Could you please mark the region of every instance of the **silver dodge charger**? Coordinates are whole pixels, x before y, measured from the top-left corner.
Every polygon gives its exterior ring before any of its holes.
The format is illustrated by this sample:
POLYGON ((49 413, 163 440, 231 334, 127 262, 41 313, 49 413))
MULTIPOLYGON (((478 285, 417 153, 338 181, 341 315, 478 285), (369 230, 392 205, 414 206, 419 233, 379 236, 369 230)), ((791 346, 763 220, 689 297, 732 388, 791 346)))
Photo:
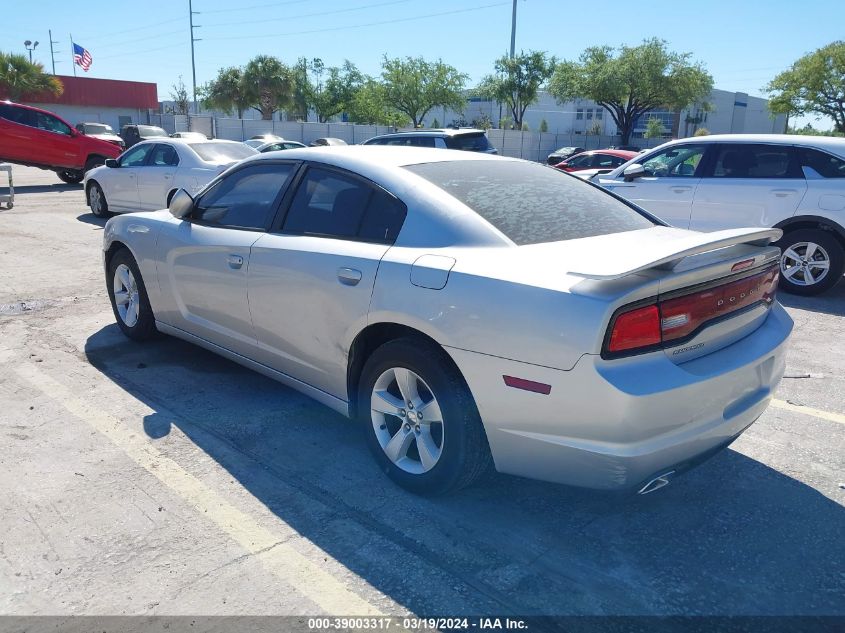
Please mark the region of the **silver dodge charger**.
POLYGON ((193 342, 290 386, 362 424, 377 463, 393 481, 418 493, 441 493, 469 485, 490 470, 591 488, 652 491, 729 444, 762 414, 782 376, 792 321, 775 299, 778 277, 778 229, 735 229, 707 234, 672 228, 629 202, 559 170, 520 160, 450 150, 351 146, 292 150, 257 155, 232 166, 193 197, 179 190, 167 210, 114 216, 104 227, 104 259, 108 292, 119 327, 131 339, 144 340, 160 332, 193 342))

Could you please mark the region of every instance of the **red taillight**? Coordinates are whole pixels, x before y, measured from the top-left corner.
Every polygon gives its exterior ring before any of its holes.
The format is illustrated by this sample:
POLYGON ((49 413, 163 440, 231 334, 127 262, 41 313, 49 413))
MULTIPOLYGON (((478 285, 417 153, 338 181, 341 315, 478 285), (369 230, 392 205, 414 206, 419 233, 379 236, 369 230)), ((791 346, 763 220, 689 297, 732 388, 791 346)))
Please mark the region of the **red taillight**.
POLYGON ((758 303, 770 304, 774 301, 779 277, 779 268, 775 265, 759 273, 726 283, 688 294, 658 301, 654 304, 620 312, 612 322, 611 329, 605 349, 607 355, 621 355, 667 343, 678 344, 684 339, 692 338, 700 328, 710 322, 758 303))
POLYGON ((612 353, 617 353, 650 346, 661 343, 660 316, 657 305, 648 305, 618 315, 615 319, 607 347, 608 351, 612 353))

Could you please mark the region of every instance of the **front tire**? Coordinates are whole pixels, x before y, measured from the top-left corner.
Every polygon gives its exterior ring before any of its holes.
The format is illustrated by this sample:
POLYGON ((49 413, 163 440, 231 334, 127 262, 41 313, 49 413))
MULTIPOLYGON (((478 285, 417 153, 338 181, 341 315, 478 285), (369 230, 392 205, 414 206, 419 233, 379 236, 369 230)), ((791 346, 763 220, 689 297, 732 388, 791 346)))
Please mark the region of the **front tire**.
POLYGON ((87 172, 91 170, 104 165, 105 163, 105 158, 101 156, 96 156, 96 155, 88 158, 85 164, 83 172, 87 172))
POLYGON ((132 254, 125 248, 121 248, 109 260, 107 280, 107 290, 118 326, 127 337, 139 341, 147 340, 155 336, 156 330, 154 317, 140 271, 132 254))
POLYGON ((841 244, 830 232, 814 229, 799 229, 785 234, 777 244, 782 250, 780 264, 780 288, 789 293, 806 296, 816 295, 829 289, 842 278, 845 267, 845 253, 841 244))
POLYGON ((96 217, 103 218, 109 216, 108 204, 100 186, 95 180, 88 185, 88 201, 90 210, 96 217))
POLYGON ((61 170, 56 172, 59 178, 64 182, 68 184, 78 184, 82 181, 84 176, 83 172, 76 170, 61 170))
POLYGON ((390 479, 411 492, 430 495, 441 494, 469 486, 492 469, 492 459, 483 426, 474 401, 461 375, 445 353, 422 339, 405 338, 388 342, 377 349, 366 362, 361 377, 358 402, 368 444, 377 462, 390 479))

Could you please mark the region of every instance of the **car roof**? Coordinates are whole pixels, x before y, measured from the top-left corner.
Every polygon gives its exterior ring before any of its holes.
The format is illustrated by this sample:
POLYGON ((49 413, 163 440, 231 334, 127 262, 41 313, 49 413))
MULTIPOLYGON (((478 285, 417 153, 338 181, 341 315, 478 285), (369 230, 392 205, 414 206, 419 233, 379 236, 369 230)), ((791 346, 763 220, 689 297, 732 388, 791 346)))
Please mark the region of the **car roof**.
MULTIPOLYGON (((479 152, 470 152, 455 150, 401 146, 356 145, 345 145, 341 146, 317 146, 284 150, 284 158, 300 160, 316 160, 355 171, 373 165, 388 167, 403 167, 416 164, 439 162, 476 160, 504 160, 515 161, 520 159, 492 155, 479 152)), ((249 157, 244 161, 268 160, 279 159, 279 154, 265 153, 249 157)))
MULTIPOLYGON (((639 153, 629 150, 607 149, 597 149, 595 150, 589 150, 579 153, 578 156, 586 155, 605 154, 625 158, 631 158, 639 153)), ((575 159, 575 156, 571 157, 575 159)))
POLYGON ((749 143, 772 144, 784 144, 823 148, 831 150, 841 154, 845 154, 845 138, 807 135, 773 134, 719 134, 684 138, 671 141, 660 147, 684 143, 749 143))
POLYGON ((420 136, 455 136, 465 134, 485 134, 484 130, 473 128, 444 128, 440 129, 425 129, 401 131, 397 132, 379 135, 372 138, 420 136))

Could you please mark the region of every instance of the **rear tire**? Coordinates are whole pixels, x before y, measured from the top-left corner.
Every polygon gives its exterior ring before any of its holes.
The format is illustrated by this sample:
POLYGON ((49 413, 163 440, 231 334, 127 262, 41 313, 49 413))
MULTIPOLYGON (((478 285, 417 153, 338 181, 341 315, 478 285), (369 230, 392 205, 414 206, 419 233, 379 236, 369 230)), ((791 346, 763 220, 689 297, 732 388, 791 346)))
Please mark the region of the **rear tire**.
POLYGON ((782 250, 780 262, 780 288, 786 292, 798 295, 811 296, 824 292, 841 280, 845 266, 845 252, 841 243, 829 232, 816 229, 799 229, 785 234, 776 244, 782 250))
POLYGON ((88 203, 92 213, 97 217, 101 218, 108 217, 110 214, 108 210, 108 204, 100 185, 95 181, 91 181, 88 187, 88 203))
POLYGON ((110 258, 107 270, 107 290, 118 326, 127 337, 137 341, 143 341, 154 337, 157 333, 154 317, 140 271, 134 258, 128 249, 122 247, 110 258))
POLYGON ((77 170, 61 170, 56 172, 59 178, 64 182, 68 184, 76 184, 80 183, 83 179, 84 173, 77 170))
POLYGON ((405 338, 388 342, 374 351, 363 367, 358 397, 359 415, 363 424, 368 445, 381 469, 398 485, 417 494, 434 495, 447 493, 470 485, 492 470, 492 458, 484 429, 477 408, 462 376, 444 351, 421 339, 405 338))

